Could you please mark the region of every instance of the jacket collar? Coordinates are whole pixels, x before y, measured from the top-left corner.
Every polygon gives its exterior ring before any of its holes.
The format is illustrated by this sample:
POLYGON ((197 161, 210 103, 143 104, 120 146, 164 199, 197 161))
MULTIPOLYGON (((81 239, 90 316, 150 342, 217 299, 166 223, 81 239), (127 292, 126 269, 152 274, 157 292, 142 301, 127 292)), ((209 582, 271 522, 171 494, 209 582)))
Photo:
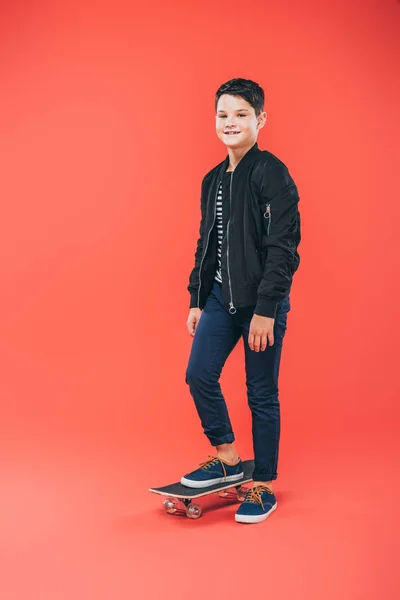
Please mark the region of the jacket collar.
MULTIPOLYGON (((236 173, 245 166, 253 161, 255 157, 260 151, 257 141, 246 153, 241 159, 236 167, 234 171, 236 173)), ((229 165, 229 153, 221 165, 220 169, 218 170, 218 174, 219 178, 222 178, 227 169, 229 165)))

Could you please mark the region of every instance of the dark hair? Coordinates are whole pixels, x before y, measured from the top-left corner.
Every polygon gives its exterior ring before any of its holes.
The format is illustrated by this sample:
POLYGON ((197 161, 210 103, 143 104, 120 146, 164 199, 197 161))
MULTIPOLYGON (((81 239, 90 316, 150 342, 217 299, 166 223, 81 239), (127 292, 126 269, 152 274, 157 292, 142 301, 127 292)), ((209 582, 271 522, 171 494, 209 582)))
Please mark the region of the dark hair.
POLYGON ((216 92, 215 101, 215 110, 217 110, 217 104, 219 99, 222 94, 229 94, 229 95, 242 97, 246 101, 254 108, 256 117, 257 116, 264 111, 264 103, 265 99, 264 90, 259 85, 259 84, 251 80, 240 78, 234 78, 222 84, 216 92))

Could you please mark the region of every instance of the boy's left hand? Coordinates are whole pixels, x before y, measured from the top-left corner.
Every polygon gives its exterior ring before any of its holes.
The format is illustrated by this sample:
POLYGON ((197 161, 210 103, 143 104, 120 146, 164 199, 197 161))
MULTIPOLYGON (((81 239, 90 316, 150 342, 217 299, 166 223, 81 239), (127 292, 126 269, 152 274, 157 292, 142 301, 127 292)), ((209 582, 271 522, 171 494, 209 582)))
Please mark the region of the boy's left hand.
POLYGON ((256 352, 265 350, 268 343, 271 347, 274 343, 274 337, 273 332, 275 319, 254 314, 251 321, 250 326, 248 341, 250 349, 256 351, 256 352))

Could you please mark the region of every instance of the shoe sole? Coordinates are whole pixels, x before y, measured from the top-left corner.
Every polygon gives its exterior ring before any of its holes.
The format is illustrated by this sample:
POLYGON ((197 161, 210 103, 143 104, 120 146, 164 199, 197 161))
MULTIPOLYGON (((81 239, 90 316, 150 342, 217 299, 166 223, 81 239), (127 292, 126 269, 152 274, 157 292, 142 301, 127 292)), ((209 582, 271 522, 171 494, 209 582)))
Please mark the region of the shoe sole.
POLYGON ((268 518, 268 517, 277 507, 277 501, 268 512, 261 515, 249 515, 235 514, 235 518, 236 522, 243 523, 257 523, 263 521, 268 518))
POLYGON ((209 480, 201 481, 196 481, 188 479, 184 477, 181 478, 181 484, 187 487, 198 489, 205 488, 216 484, 223 483, 223 484, 232 482, 239 481, 244 478, 244 471, 242 473, 220 478, 214 478, 209 480))

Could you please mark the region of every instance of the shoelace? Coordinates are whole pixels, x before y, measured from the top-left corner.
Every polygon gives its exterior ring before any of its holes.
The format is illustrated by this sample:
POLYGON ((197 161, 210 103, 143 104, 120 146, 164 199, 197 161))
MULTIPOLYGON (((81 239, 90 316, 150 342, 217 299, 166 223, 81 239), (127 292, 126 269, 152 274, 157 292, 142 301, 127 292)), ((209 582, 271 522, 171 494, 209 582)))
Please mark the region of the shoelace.
POLYGON ((263 489, 264 490, 266 491, 270 494, 274 494, 273 493, 268 487, 259 485, 250 489, 247 493, 246 499, 245 500, 246 502, 250 502, 259 503, 264 510, 264 508, 261 494, 263 489))
POLYGON ((218 462, 222 465, 222 467, 224 474, 224 478, 226 478, 226 471, 225 467, 223 463, 219 458, 215 457, 209 455, 209 459, 200 464, 200 468, 205 469, 207 469, 209 466, 214 465, 218 462))

